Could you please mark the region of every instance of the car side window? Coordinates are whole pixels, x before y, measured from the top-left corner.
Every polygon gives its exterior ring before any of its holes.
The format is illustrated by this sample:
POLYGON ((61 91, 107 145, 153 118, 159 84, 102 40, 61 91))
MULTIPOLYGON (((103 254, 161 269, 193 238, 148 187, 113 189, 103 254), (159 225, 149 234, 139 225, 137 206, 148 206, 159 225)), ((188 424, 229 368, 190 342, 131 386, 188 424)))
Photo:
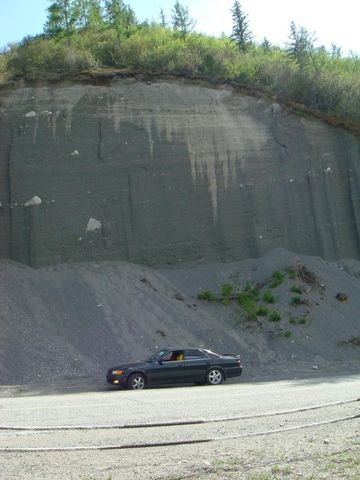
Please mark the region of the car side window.
POLYGON ((161 360, 166 362, 173 361, 180 361, 184 360, 184 351, 180 350, 176 350, 178 351, 171 351, 165 354, 161 359, 161 360))
POLYGON ((206 354, 200 350, 194 349, 184 350, 185 358, 185 360, 189 360, 202 359, 208 358, 206 354))

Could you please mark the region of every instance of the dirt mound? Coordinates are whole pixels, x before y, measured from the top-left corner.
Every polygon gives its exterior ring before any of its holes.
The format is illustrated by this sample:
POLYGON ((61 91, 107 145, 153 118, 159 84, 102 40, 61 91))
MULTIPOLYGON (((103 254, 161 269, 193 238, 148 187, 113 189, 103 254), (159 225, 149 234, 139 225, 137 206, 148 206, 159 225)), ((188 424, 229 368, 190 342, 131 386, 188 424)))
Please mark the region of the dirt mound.
POLYGON ((360 262, 350 260, 339 263, 330 263, 317 258, 298 255, 277 249, 264 257, 231 264, 193 265, 183 269, 155 271, 149 268, 118 262, 68 264, 36 270, 13 262, 4 261, 0 263, 0 384, 24 384, 65 381, 74 377, 82 377, 103 379, 105 369, 121 360, 142 360, 155 349, 174 345, 205 346, 221 352, 241 353, 245 367, 244 376, 254 378, 263 375, 309 372, 318 368, 323 371, 352 371, 359 367, 360 309, 360 262), (256 312, 252 317, 238 296, 251 285, 257 285, 256 312), (198 293, 204 290, 212 291, 219 301, 198 300, 198 293), (220 298, 224 283, 232 285, 233 299, 220 298), (275 302, 269 304, 263 299, 266 291, 272 293, 275 302), (274 320, 270 316, 275 310, 280 317, 274 320), (345 296, 343 302, 335 298, 339 293, 345 296), (276 276, 282 281, 276 285, 272 283, 276 276))

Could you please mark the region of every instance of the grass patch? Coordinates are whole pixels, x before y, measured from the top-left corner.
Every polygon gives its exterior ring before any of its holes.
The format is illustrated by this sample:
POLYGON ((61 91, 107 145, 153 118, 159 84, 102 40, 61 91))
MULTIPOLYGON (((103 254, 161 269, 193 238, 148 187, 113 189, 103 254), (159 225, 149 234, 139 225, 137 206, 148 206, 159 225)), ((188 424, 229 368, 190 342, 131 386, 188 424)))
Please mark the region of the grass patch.
POLYGON ((259 289, 256 285, 251 282, 247 281, 244 286, 242 291, 250 295, 254 300, 258 300, 259 296, 259 289))
POLYGON ((303 292, 302 288, 296 285, 293 285, 290 289, 291 292, 293 293, 300 294, 300 296, 303 292))
POLYGON ((213 302, 217 301, 217 296, 210 290, 200 290, 197 295, 197 299, 200 300, 204 300, 208 301, 213 302))
POLYGON ((281 319, 281 315, 278 311, 274 310, 272 310, 268 317, 269 321, 274 322, 279 322, 281 319))
POLYGON ((287 266, 285 269, 286 274, 287 274, 290 279, 295 279, 297 275, 296 276, 296 272, 294 268, 290 266, 287 266))
POLYGON ((292 470, 290 466, 287 466, 275 465, 271 468, 271 472, 274 474, 289 475, 292 473, 292 470))
POLYGON ((269 309, 268 307, 264 305, 260 305, 257 309, 256 314, 258 316, 267 316, 269 313, 269 309))
POLYGON ((258 307, 256 302, 252 296, 249 293, 245 292, 241 292, 238 297, 238 302, 240 306, 241 306, 247 320, 252 321, 256 320, 257 316, 257 311, 258 307))
POLYGON ((296 306, 296 307, 300 305, 303 301, 301 296, 297 295, 292 297, 291 298, 290 303, 292 306, 296 306))
POLYGON ((266 303, 271 304, 275 303, 275 297, 272 292, 271 290, 266 290, 263 295, 263 299, 266 303))
POLYGON ((282 272, 276 270, 274 271, 273 271, 269 285, 269 287, 273 289, 276 288, 282 284, 284 280, 285 276, 282 272))
POLYGON ((228 283, 224 283, 221 287, 221 297, 222 303, 226 305, 230 303, 232 295, 233 295, 234 291, 234 286, 232 283, 226 282, 228 283))

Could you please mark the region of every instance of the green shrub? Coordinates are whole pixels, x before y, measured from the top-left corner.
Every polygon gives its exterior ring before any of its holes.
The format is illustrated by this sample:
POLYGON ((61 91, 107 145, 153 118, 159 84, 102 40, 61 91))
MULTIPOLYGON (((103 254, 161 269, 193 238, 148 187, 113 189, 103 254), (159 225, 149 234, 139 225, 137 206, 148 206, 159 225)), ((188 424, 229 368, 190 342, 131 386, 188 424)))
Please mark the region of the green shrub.
POLYGON ((305 325, 307 323, 308 319, 309 318, 305 315, 301 317, 300 318, 298 322, 300 325, 305 325))
POLYGON ((197 299, 202 300, 213 301, 211 302, 217 301, 217 298, 215 294, 210 290, 201 290, 197 295, 197 299))
MULTIPOLYGON (((50 78, 54 76, 75 74, 84 69, 100 67, 124 68, 145 73, 184 75, 193 78, 204 78, 214 81, 232 81, 255 88, 307 112, 324 113, 330 123, 348 125, 360 122, 360 56, 353 54, 348 57, 336 57, 322 47, 312 49, 311 61, 304 69, 288 55, 287 51, 275 46, 266 48, 252 43, 246 52, 241 52, 235 45, 233 41, 224 35, 218 38, 192 32, 184 39, 174 33, 171 28, 164 28, 157 24, 132 25, 122 33, 104 19, 101 26, 77 29, 70 35, 26 38, 19 44, 13 44, 7 54, 6 71, 0 78, 18 76, 29 79, 50 78)), ((292 279, 297 275, 292 267, 287 267, 286 274, 292 279)))
POLYGON ((241 292, 238 297, 238 302, 245 314, 247 320, 256 320, 257 305, 256 302, 250 294, 246 292, 241 292))
POLYGON ((281 285, 283 281, 285 276, 284 273, 283 273, 279 271, 273 271, 270 283, 269 282, 269 287, 273 289, 281 285))
POLYGON ((282 332, 281 335, 281 336, 285 338, 289 338, 292 334, 293 333, 289 330, 286 330, 282 332))
POLYGON ((291 287, 290 290, 291 292, 296 293, 301 295, 303 293, 303 289, 302 291, 301 287, 295 285, 291 287))
POLYGON ((279 312, 275 310, 273 310, 269 315, 268 319, 272 322, 277 322, 281 320, 281 316, 279 312))
POLYGON ((74 46, 69 46, 62 42, 42 38, 38 38, 30 41, 25 40, 19 45, 13 47, 8 55, 8 61, 7 63, 9 71, 12 76, 24 76, 29 79, 48 78, 54 75, 74 75, 85 69, 89 69, 96 66, 96 62, 89 50, 82 50, 74 46))
POLYGON ((296 318, 292 317, 293 316, 290 316, 289 321, 290 324, 295 325, 297 324, 297 322, 296 318))
POLYGON ((287 266, 285 269, 286 274, 287 274, 290 279, 295 279, 296 277, 296 272, 294 268, 290 266, 287 266))
POLYGON ((267 303, 271 304, 275 303, 275 298, 271 290, 266 290, 263 295, 263 300, 267 303))
POLYGON ((243 288, 243 292, 245 292, 255 300, 257 300, 259 297, 259 289, 256 285, 249 281, 247 281, 244 286, 243 288))
POLYGON ((222 295, 223 299, 228 299, 226 298, 231 297, 234 291, 234 285, 231 283, 224 283, 221 287, 221 297, 222 295))
POLYGON ((298 295, 291 297, 290 304, 294 306, 299 306, 303 301, 302 297, 298 295))
POLYGON ((257 316, 267 316, 269 312, 269 308, 264 305, 262 305, 257 308, 256 313, 257 316))

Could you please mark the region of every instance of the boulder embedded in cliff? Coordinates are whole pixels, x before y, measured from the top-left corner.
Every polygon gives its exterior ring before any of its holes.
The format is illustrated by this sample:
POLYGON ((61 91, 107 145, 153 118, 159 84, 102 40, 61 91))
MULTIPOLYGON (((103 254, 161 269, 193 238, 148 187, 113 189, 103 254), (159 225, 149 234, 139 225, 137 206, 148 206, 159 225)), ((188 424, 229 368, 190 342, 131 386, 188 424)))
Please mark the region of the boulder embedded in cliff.
POLYGON ((34 206, 38 206, 42 204, 42 200, 39 196, 35 195, 35 196, 31 198, 31 199, 24 203, 24 206, 27 207, 34 206))

